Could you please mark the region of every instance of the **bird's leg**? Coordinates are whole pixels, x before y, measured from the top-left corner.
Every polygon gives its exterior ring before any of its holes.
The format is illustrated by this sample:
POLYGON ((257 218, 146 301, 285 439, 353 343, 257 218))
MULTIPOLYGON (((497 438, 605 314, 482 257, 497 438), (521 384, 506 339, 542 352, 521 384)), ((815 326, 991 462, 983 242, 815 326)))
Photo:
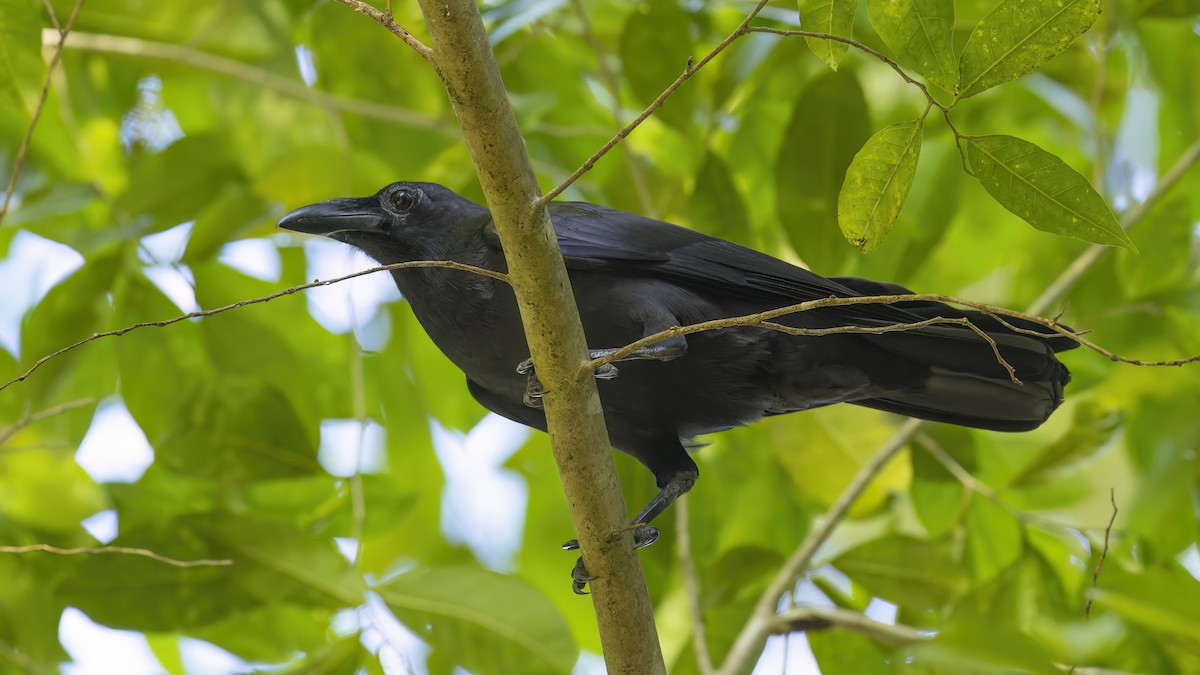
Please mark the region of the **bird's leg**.
MULTIPOLYGON (((640 348, 623 357, 619 361, 644 360, 669 361, 685 355, 687 351, 686 339, 682 336, 677 336, 655 344, 640 348)), ((526 390, 523 399, 528 407, 541 408, 544 391, 537 377, 532 358, 522 361, 517 367, 517 373, 527 376, 526 390)), ((593 374, 595 378, 605 380, 615 378, 619 372, 613 364, 609 363, 596 368, 593 374)), ((589 357, 593 360, 611 355, 619 351, 619 348, 589 350, 589 357)))
MULTIPOLYGON (((655 518, 662 513, 675 501, 693 487, 698 477, 698 471, 689 459, 690 469, 680 470, 670 475, 665 482, 660 483, 660 491, 630 523, 633 533, 635 549, 643 548, 655 542, 659 536, 659 531, 648 524, 655 518)), ((577 561, 571 573, 573 590, 577 594, 585 594, 586 584, 596 578, 589 574, 581 556, 577 561)), ((579 540, 573 539, 562 544, 563 550, 579 550, 579 540)))

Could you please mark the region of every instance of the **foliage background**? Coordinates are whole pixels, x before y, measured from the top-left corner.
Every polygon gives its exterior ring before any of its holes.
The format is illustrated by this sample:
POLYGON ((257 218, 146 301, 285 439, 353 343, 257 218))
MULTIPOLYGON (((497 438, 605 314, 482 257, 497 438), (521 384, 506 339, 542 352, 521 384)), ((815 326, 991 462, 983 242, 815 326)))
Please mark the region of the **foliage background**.
MULTIPOLYGON (((439 427, 467 432, 483 418, 457 371, 429 344, 403 301, 339 325, 294 296, 204 319, 88 344, 1 393, 0 545, 99 546, 81 520, 115 511, 119 544, 184 560, 229 559, 233 565, 182 568, 134 555, 0 553, 0 668, 10 672, 49 672, 65 659, 58 628, 65 607, 76 607, 102 625, 144 632, 165 670, 185 673, 180 640, 197 637, 255 664, 287 664, 298 672, 380 672, 382 657, 363 606, 368 588, 432 648, 408 664, 432 672, 566 672, 582 649, 599 652, 590 605, 568 592, 569 559, 556 548, 571 530, 545 437, 533 435, 505 464, 528 486, 523 535, 511 561, 455 537, 450 484, 430 438, 439 427), (154 451, 145 473, 116 479, 90 475, 76 455, 101 407, 124 405, 154 451), (354 420, 382 441, 379 461, 333 458, 358 445, 321 438, 322 420, 354 420), (31 424, 29 415, 86 400, 31 424)), ((180 278, 207 309, 311 280, 320 248, 272 231, 285 209, 336 196, 367 194, 396 179, 429 179, 478 199, 479 189, 437 76, 397 39, 342 5, 304 0, 165 2, 89 0, 77 17, 0 235, 6 273, 0 314, 21 321, 0 348, 0 379, 16 376, 40 356, 94 332, 180 314, 180 278), (71 247, 83 264, 48 290, 28 286, 12 253, 32 236, 71 247), (229 264, 249 239, 277 252, 279 275, 266 281, 229 264), (177 255, 156 254, 153 235, 187 235, 177 255)), ((1009 436, 935 425, 877 478, 797 588, 800 601, 862 609, 895 606, 895 621, 940 634, 933 643, 894 648, 836 628, 806 636, 826 673, 1052 671, 1056 662, 1147 674, 1200 672, 1200 556, 1196 542, 1200 379, 1194 369, 1136 369, 1078 349, 1065 357, 1075 375, 1065 407, 1038 432, 1009 436), (1110 489, 1120 508, 1089 621, 1083 616, 1111 509, 1110 489), (961 483, 926 450, 940 447, 988 487, 961 483)), ((835 74, 799 40, 751 34, 705 69, 566 195, 670 220, 805 263, 822 274, 856 274, 1018 308, 1027 306, 1087 245, 1033 230, 993 202, 963 170, 946 125, 930 119, 914 186, 893 234, 870 256, 848 246, 832 219, 844 166, 874 130, 918 116, 925 102, 886 66, 851 50, 835 74)), ((1197 3, 1116 0, 1091 32, 1035 74, 967 100, 953 114, 963 133, 1019 135, 1054 153, 1093 180, 1119 212, 1139 202, 1200 133, 1197 3)), ((751 4, 521 0, 485 4, 485 17, 530 153, 546 188, 567 175, 698 56, 730 32, 751 4)), ((711 650, 721 658, 771 574, 898 422, 879 412, 840 407, 781 418, 718 436, 696 454, 703 476, 691 500, 691 538, 711 650)), ((1071 290, 1064 320, 1124 355, 1164 360, 1200 353, 1197 254, 1200 177, 1194 170, 1130 234, 1142 254, 1111 250, 1071 290)), ((49 50, 73 3, 0 0, 0 175, 8 175, 36 102, 49 50)), ((669 517, 662 543, 642 552, 670 672, 696 672, 687 602, 669 517)), ((631 509, 655 490, 649 474, 624 457, 617 458, 631 509)), ((992 1, 956 1, 953 43, 960 47, 992 1)), ((761 16, 779 26, 796 26, 795 5, 775 2, 761 16)), ((863 6, 855 17, 855 37, 883 52, 863 6)), ((398 22, 423 35, 415 3, 394 3, 398 22)))

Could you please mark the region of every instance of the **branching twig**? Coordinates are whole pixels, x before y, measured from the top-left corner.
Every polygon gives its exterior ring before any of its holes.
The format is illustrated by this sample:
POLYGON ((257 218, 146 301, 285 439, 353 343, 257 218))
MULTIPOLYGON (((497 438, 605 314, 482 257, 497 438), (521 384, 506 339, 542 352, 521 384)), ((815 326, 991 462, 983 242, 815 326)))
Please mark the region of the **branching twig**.
POLYGON ((95 398, 85 398, 68 402, 34 413, 27 413, 7 428, 0 430, 0 445, 2 445, 14 436, 21 430, 29 425, 48 418, 53 417, 68 411, 97 403, 95 398))
POLYGON ((705 56, 698 61, 689 60, 680 76, 673 82, 648 106, 633 120, 626 125, 570 175, 557 186, 543 195, 537 202, 539 206, 547 204, 565 190, 594 166, 596 162, 606 154, 661 107, 672 94, 698 71, 735 41, 748 33, 750 23, 767 4, 768 0, 760 0, 755 7, 738 26, 734 31, 705 56))
POLYGON ((1095 593, 1100 575, 1109 550, 1110 537, 1112 528, 1118 513, 1118 508, 1115 499, 1115 488, 1110 488, 1110 499, 1112 506, 1112 514, 1108 525, 1105 529, 1104 538, 1104 543, 1100 557, 1093 571, 1093 577, 1092 581, 1091 592, 1085 605, 1085 620, 1089 619, 1095 593))
POLYGON ((771 27, 755 26, 749 28, 747 32, 754 32, 778 35, 788 37, 800 37, 827 40, 842 43, 861 51, 879 60, 891 68, 907 83, 918 88, 927 100, 929 104, 939 109, 944 120, 954 136, 956 145, 965 162, 965 155, 961 146, 961 135, 948 114, 952 106, 943 104, 935 98, 924 83, 908 75, 897 62, 878 51, 854 39, 827 33, 781 29, 771 27))
POLYGON ((432 56, 432 50, 421 42, 394 20, 391 11, 390 2, 386 11, 382 11, 360 0, 336 0, 336 1, 353 9, 358 12, 371 18, 398 37, 410 47, 428 63, 436 69, 432 56))
MULTIPOLYGON (((349 113, 411 127, 429 130, 454 139, 462 138, 456 128, 428 115, 396 106, 358 99, 345 98, 308 87, 298 81, 243 62, 196 49, 190 46, 152 41, 139 38, 91 33, 73 32, 68 49, 125 55, 162 60, 187 65, 245 81, 257 87, 277 92, 312 104, 327 110, 349 113)), ((43 42, 53 38, 52 31, 45 31, 43 42)))
POLYGON ((692 642, 699 669, 702 675, 712 675, 714 668, 708 646, 697 572, 691 549, 689 503, 686 493, 678 499, 675 505, 677 546, 682 576, 692 615, 692 642))
POLYGON ((444 268, 480 274, 507 283, 507 274, 452 261, 413 261, 375 267, 329 280, 316 280, 312 282, 287 288, 265 296, 240 301, 213 309, 194 312, 160 321, 138 323, 115 330, 97 333, 61 348, 38 359, 30 368, 20 375, 0 385, 0 391, 18 382, 25 380, 35 371, 50 360, 100 338, 119 336, 140 328, 155 327, 163 327, 191 319, 211 316, 242 307, 266 302, 312 288, 334 284, 350 279, 382 271, 415 268, 444 268))
POLYGON ((938 108, 960 147, 961 136, 948 114, 951 106, 944 105, 934 97, 925 84, 908 75, 896 62, 880 52, 858 41, 833 34, 749 25, 767 3, 762 0, 734 31, 698 62, 690 59, 682 74, 673 82, 633 120, 624 127, 581 165, 578 169, 540 199, 538 203, 544 205, 559 195, 594 166, 596 162, 623 140, 663 105, 670 96, 697 72, 735 41, 751 33, 761 33, 829 40, 847 44, 876 58, 889 66, 908 83, 918 88, 931 105, 938 108))
POLYGON ((35 552, 43 552, 66 556, 79 555, 108 554, 123 554, 141 556, 173 566, 183 568, 207 566, 225 566, 232 565, 234 561, 227 559, 203 559, 187 561, 171 558, 146 549, 117 546, 87 547, 81 548, 62 548, 45 544, 35 544, 22 546, 0 546, 0 553, 8 553, 19 554, 35 552))
POLYGON ((877 474, 910 440, 922 424, 921 420, 909 419, 859 471, 831 506, 821 521, 815 525, 798 548, 787 560, 759 599, 751 616, 737 637, 717 675, 734 675, 748 670, 760 653, 764 641, 777 625, 776 607, 779 600, 808 568, 819 547, 823 544, 877 474))
MULTIPOLYGON (((672 327, 633 342, 609 354, 589 362, 588 367, 592 369, 624 359, 637 350, 670 338, 705 331, 738 326, 759 326, 799 335, 824 335, 842 333, 882 333, 911 330, 939 323, 954 323, 967 325, 982 336, 983 331, 964 318, 937 317, 918 322, 893 324, 874 327, 846 326, 817 329, 796 328, 770 323, 771 319, 792 314, 826 308, 865 304, 894 304, 914 301, 950 303, 969 307, 1010 326, 1001 317, 1015 318, 1044 326, 1054 335, 1011 326, 1017 332, 1052 337, 1056 335, 1073 341, 1114 361, 1143 366, 1179 366, 1200 361, 1200 355, 1175 360, 1147 361, 1129 358, 1112 352, 1061 326, 1056 319, 1048 319, 997 306, 940 294, 893 295, 838 297, 834 296, 795 304, 754 314, 702 322, 685 326, 672 327)), ((984 338, 992 347, 999 359, 999 350, 993 339, 989 336, 984 338)), ((1001 364, 1011 369, 1000 357, 1001 364)))
POLYGON ((0 205, 0 224, 7 213, 36 126, 39 120, 47 99, 53 73, 61 57, 63 46, 85 0, 76 0, 71 12, 65 24, 58 33, 58 39, 48 63, 39 98, 16 154, 13 168, 3 201, 0 205))

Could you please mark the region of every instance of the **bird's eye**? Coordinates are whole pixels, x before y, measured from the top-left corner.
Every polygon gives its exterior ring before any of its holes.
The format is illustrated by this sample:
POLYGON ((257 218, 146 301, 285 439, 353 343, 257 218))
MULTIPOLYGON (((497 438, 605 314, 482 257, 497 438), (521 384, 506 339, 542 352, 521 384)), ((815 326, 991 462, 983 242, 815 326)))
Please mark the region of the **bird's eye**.
POLYGON ((411 209, 416 204, 416 196, 413 191, 406 189, 401 189, 392 193, 389 198, 392 207, 399 212, 405 212, 411 209))

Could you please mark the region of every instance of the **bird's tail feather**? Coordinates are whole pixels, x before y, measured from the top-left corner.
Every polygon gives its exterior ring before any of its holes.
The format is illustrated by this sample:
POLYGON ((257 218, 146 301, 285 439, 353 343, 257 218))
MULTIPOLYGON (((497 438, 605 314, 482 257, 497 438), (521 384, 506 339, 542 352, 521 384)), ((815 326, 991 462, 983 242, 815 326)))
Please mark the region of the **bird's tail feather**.
MULTIPOLYGON (((940 316, 965 317, 991 337, 1004 361, 1014 369, 1011 376, 989 344, 967 327, 943 326, 903 333, 867 337, 876 345, 909 363, 925 366, 931 375, 919 385, 899 388, 881 397, 856 402, 861 405, 928 420, 1001 431, 1025 431, 1039 426, 1062 403, 1064 386, 1070 381, 1070 372, 1055 356, 1055 352, 1073 347, 1077 344, 1060 336, 1037 337, 1016 332, 977 312, 959 310, 935 303, 905 308, 925 318, 940 316)), ((1030 324, 1019 327, 1031 329, 1038 326, 1030 324)))

